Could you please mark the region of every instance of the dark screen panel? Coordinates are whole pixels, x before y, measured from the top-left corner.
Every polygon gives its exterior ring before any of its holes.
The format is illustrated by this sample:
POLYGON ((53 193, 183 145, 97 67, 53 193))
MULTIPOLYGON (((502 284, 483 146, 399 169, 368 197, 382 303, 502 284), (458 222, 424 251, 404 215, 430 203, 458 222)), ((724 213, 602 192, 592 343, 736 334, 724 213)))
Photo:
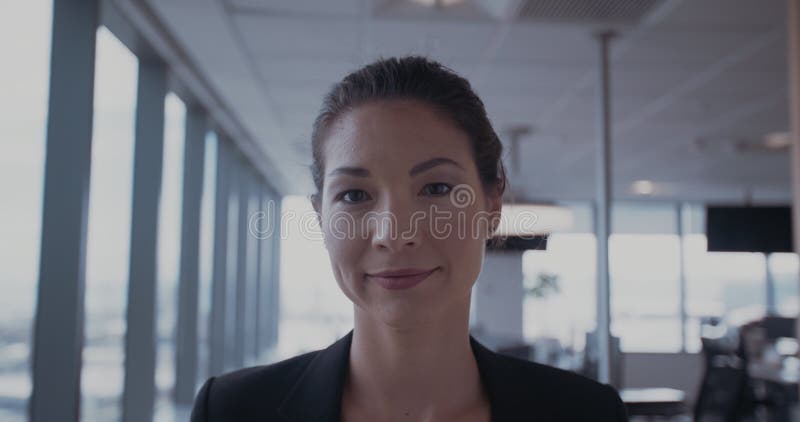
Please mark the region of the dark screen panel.
POLYGON ((787 206, 755 207, 734 207, 708 206, 706 210, 706 233, 708 242, 707 251, 722 252, 760 252, 764 253, 781 252, 793 252, 792 243, 792 233, 791 208, 787 206))
POLYGON ((498 238, 495 238, 487 242, 487 249, 494 251, 514 251, 537 250, 546 250, 548 235, 537 235, 535 236, 510 236, 498 238))

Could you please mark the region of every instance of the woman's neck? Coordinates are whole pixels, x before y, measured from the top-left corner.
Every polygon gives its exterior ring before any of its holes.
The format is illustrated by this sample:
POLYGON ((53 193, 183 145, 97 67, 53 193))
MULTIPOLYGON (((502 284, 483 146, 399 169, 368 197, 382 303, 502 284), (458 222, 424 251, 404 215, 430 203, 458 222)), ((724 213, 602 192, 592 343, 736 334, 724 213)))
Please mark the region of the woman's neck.
POLYGON ((370 415, 378 420, 430 421, 439 420, 463 420, 464 412, 488 411, 488 399, 481 383, 477 364, 470 344, 468 327, 469 301, 464 306, 444 312, 435 321, 411 327, 398 328, 387 325, 357 308, 349 361, 349 369, 345 389, 346 408, 357 409, 359 414, 370 415))

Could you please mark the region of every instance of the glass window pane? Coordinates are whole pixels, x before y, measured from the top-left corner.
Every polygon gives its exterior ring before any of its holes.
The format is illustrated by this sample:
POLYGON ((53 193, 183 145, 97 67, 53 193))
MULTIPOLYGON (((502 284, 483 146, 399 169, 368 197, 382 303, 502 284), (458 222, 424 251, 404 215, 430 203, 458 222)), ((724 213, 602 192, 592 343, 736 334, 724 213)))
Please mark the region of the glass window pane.
POLYGON ((353 326, 353 305, 340 289, 333 275, 327 251, 324 247, 321 235, 313 209, 308 198, 300 196, 288 196, 283 198, 282 207, 280 279, 281 312, 278 345, 276 358, 285 358, 302 352, 325 347, 341 336, 347 333, 353 326))
POLYGON ((779 315, 790 317, 796 317, 800 311, 800 305, 797 300, 800 298, 800 283, 798 283, 798 276, 800 276, 800 265, 797 254, 793 253, 774 253, 769 256, 769 264, 775 287, 775 298, 777 311, 779 315))
POLYGON ((532 341, 538 337, 552 337, 558 339, 562 345, 571 346, 576 350, 583 349, 585 342, 585 333, 594 329, 595 321, 595 300, 596 248, 595 236, 591 234, 554 234, 549 237, 546 251, 526 251, 523 255, 523 267, 524 283, 527 288, 533 287, 541 275, 553 275, 557 277, 558 291, 541 298, 526 294, 523 309, 523 328, 525 340, 532 341))
POLYGON ((0 302, 0 421, 26 421, 26 408, 31 389, 29 362, 38 277, 46 122, 49 78, 52 0, 31 0, 22 2, 0 2, 0 49, 3 53, 2 77, 0 83, 0 123, 3 133, 0 137, 0 195, 2 199, 2 217, 0 221, 0 302))
POLYGON ((661 234, 613 234, 609 241, 609 260, 610 264, 612 319, 612 333, 620 338, 622 352, 678 352, 681 347, 680 312, 680 243, 677 235, 661 234))
POLYGON ((82 374, 82 420, 114 420, 120 417, 123 384, 124 342, 129 260, 134 134, 134 117, 138 73, 137 58, 104 27, 97 31, 92 163, 90 188, 86 275, 85 338, 82 374))
POLYGON ((157 339, 156 383, 158 400, 157 409, 166 406, 170 406, 171 400, 170 391, 174 387, 175 377, 174 333, 177 316, 177 289, 179 273, 181 235, 183 178, 185 132, 185 104, 173 93, 169 93, 165 98, 164 140, 161 194, 159 205, 158 246, 157 339))
POLYGON ((211 298, 213 266, 214 218, 214 208, 216 193, 216 181, 217 137, 214 132, 208 132, 205 141, 206 145, 204 169, 203 192, 201 207, 200 250, 200 276, 198 330, 199 351, 198 356, 198 374, 197 378, 198 386, 208 377, 208 333, 211 308, 211 298))
POLYGON ((737 325, 763 317, 765 312, 766 294, 766 259, 764 254, 758 253, 707 252, 707 241, 705 235, 693 234, 684 237, 687 295, 687 351, 695 352, 700 350, 699 336, 691 333, 699 333, 699 322, 701 317, 710 316, 723 317, 730 323, 737 325))

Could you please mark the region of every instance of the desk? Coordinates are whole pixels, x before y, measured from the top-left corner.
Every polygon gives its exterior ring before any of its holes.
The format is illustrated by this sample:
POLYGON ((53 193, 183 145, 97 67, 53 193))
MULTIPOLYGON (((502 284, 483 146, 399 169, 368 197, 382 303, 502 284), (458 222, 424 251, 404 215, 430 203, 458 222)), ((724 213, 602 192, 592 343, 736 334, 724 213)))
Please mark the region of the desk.
POLYGON ((772 382, 785 385, 797 385, 800 381, 800 373, 786 368, 773 366, 759 362, 752 362, 748 364, 748 374, 751 378, 759 380, 772 382))
POLYGON ((675 416, 689 413, 685 403, 685 393, 680 390, 668 388, 635 388, 633 389, 622 389, 620 392, 620 397, 627 407, 629 416, 675 416))

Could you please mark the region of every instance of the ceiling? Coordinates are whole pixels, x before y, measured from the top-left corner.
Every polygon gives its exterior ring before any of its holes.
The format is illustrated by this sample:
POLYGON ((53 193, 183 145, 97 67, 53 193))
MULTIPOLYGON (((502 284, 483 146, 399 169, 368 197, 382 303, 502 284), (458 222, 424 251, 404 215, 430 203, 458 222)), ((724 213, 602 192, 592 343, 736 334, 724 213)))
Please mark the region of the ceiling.
MULTIPOLYGON (((595 190, 597 41, 592 34, 604 25, 580 19, 567 21, 531 16, 531 3, 544 0, 463 0, 450 7, 427 7, 422 0, 148 0, 151 9, 233 115, 242 123, 277 171, 283 193, 308 194, 312 188, 308 170, 311 126, 325 92, 348 72, 381 56, 424 54, 441 61, 469 79, 483 99, 495 128, 511 151, 509 129, 522 126, 532 129, 516 143, 518 168, 512 170, 510 183, 519 199, 551 201, 592 198, 595 190)), ((790 201, 790 157, 788 149, 769 150, 761 147, 761 139, 768 133, 789 131, 785 1, 779 0, 648 0, 651 4, 641 17, 606 24, 619 30, 611 51, 613 144, 612 172, 614 197, 656 200, 696 200, 712 202, 790 201), (653 192, 648 196, 635 195, 630 186, 637 180, 653 181, 653 192)))

